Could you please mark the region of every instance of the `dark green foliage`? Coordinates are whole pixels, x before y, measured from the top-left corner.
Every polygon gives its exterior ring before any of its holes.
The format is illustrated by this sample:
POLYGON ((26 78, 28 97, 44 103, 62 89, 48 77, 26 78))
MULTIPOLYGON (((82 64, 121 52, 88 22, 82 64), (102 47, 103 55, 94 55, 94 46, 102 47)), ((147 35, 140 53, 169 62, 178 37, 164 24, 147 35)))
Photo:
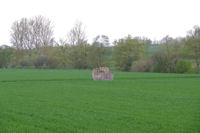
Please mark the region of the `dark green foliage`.
POLYGON ((167 36, 166 37, 162 39, 161 43, 157 47, 160 49, 153 52, 151 60, 152 60, 154 65, 153 70, 153 72, 158 72, 171 73, 175 73, 176 71, 176 66, 178 59, 180 59, 182 57, 182 53, 183 45, 181 45, 182 43, 182 38, 180 38, 174 39, 167 36))
POLYGON ((94 44, 89 47, 87 61, 89 68, 98 68, 99 63, 97 62, 99 62, 97 52, 99 48, 94 44))
POLYGON ((191 62, 183 60, 179 60, 176 66, 176 72, 179 73, 187 73, 191 72, 192 66, 191 62))
POLYGON ((50 68, 56 68, 57 66, 56 61, 52 58, 50 58, 46 56, 38 56, 37 58, 33 60, 33 61, 35 68, 45 68, 43 69, 50 68))
POLYGON ((196 67, 197 65, 196 70, 198 74, 200 70, 200 27, 198 26, 194 26, 193 30, 190 31, 186 39, 186 45, 189 49, 190 51, 190 53, 193 59, 195 59, 196 67))
POLYGON ((77 69, 86 69, 87 67, 87 61, 88 45, 86 44, 81 44, 77 45, 71 46, 69 51, 68 52, 68 60, 69 66, 70 64, 72 68, 77 69))
POLYGON ((174 39, 167 36, 166 37, 162 39, 162 40, 158 47, 157 45, 157 50, 153 51, 152 52, 152 56, 150 60, 153 62, 153 66, 152 71, 154 72, 171 73, 176 73, 176 65, 179 59, 183 58, 183 50, 184 48, 182 44, 183 41, 182 38, 174 39))
POLYGON ((8 68, 11 63, 11 61, 13 53, 13 49, 8 46, 4 45, 1 47, 0 48, 0 68, 8 68))
POLYGON ((92 44, 89 48, 88 53, 88 59, 87 61, 89 68, 96 68, 106 66, 110 66, 110 57, 112 53, 112 48, 114 47, 109 47, 109 38, 107 36, 103 35, 99 36, 97 36, 94 40, 94 42, 92 44))
POLYGON ((34 61, 34 66, 37 68, 47 68, 48 64, 49 66, 49 61, 48 57, 44 56, 38 56, 34 61))
POLYGON ((33 66, 32 62, 30 61, 32 60, 21 60, 18 67, 23 68, 31 68, 31 66, 33 66))
POLYGON ((69 71, 61 70, 0 70, 0 133, 75 133, 200 133, 199 123, 200 91, 200 76, 195 74, 169 74, 147 73, 114 72, 115 78, 113 81, 92 81, 91 71, 83 71, 73 70, 69 71))
POLYGON ((140 60, 138 61, 133 63, 132 66, 131 71, 138 72, 151 72, 153 63, 152 64, 151 60, 140 60))
POLYGON ((132 63, 139 60, 144 56, 145 50, 145 43, 141 42, 140 41, 138 38, 133 38, 130 36, 127 37, 127 38, 119 40, 114 47, 114 49, 112 57, 114 64, 115 68, 122 71, 130 71, 131 69, 132 63))
POLYGON ((168 65, 167 67, 167 63, 170 61, 168 59, 163 52, 159 51, 157 52, 155 52, 152 57, 153 66, 152 70, 153 72, 157 72, 166 73, 170 71, 168 65))

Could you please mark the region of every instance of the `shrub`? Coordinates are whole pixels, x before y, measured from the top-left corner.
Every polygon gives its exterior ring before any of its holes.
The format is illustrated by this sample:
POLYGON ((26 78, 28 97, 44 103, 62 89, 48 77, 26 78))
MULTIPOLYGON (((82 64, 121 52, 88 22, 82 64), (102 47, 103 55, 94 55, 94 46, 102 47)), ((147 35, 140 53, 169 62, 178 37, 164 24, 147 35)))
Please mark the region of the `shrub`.
POLYGON ((23 59, 22 59, 16 67, 17 68, 34 68, 32 61, 32 60, 27 59, 29 58, 25 58, 23 59))
POLYGON ((139 61, 138 61, 134 63, 132 63, 131 70, 131 71, 138 72, 150 72, 152 67, 152 63, 151 60, 141 60, 139 61))
POLYGON ((176 66, 176 73, 187 73, 191 72, 192 64, 191 62, 183 60, 179 60, 176 66))
POLYGON ((168 63, 169 65, 169 60, 163 51, 159 51, 154 53, 153 54, 151 59, 153 63, 152 71, 155 72, 167 73, 171 71, 169 71, 168 63))
POLYGON ((11 63, 11 59, 13 54, 13 49, 8 46, 4 45, 2 46, 0 46, 0 68, 8 68, 11 63))
POLYGON ((20 61, 20 65, 22 68, 27 67, 31 65, 29 61, 25 60, 21 60, 23 61, 20 61))
POLYGON ((47 68, 48 64, 49 60, 48 62, 48 57, 46 56, 39 56, 34 60, 34 64, 35 68, 47 68))
POLYGON ((34 64, 35 68, 42 69, 50 68, 51 69, 56 68, 58 63, 57 62, 55 59, 45 56, 39 56, 34 60, 34 64))

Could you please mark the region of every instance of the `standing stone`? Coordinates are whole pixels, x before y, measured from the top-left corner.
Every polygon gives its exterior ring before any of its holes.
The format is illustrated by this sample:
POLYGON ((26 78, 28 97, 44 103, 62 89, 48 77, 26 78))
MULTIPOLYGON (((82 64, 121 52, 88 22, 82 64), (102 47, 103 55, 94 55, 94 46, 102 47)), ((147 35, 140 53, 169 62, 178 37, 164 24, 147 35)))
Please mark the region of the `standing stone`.
POLYGON ((92 74, 93 80, 113 80, 114 76, 112 72, 110 72, 108 67, 99 67, 101 68, 97 68, 92 70, 92 74))

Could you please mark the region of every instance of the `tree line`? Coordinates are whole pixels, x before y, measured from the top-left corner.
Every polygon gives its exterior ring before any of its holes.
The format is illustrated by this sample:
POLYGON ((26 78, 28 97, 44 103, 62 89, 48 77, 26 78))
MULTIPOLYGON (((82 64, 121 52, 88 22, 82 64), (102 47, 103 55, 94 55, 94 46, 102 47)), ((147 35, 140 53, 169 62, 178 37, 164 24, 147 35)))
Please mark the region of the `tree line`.
POLYGON ((172 38, 168 36, 157 42, 153 42, 149 39, 145 37, 133 37, 129 35, 126 37, 116 40, 111 44, 107 35, 99 35, 95 37, 92 43, 88 43, 85 31, 82 22, 77 22, 67 35, 65 39, 55 40, 52 22, 49 19, 42 16, 36 16, 31 18, 23 18, 14 22, 11 29, 10 38, 11 46, 4 45, 0 47, 0 68, 26 68, 49 69, 91 69, 106 66, 111 68, 111 69, 123 71, 150 72, 177 73, 199 73, 200 61, 200 27, 196 26, 190 31, 188 33, 186 37, 178 38, 172 38))

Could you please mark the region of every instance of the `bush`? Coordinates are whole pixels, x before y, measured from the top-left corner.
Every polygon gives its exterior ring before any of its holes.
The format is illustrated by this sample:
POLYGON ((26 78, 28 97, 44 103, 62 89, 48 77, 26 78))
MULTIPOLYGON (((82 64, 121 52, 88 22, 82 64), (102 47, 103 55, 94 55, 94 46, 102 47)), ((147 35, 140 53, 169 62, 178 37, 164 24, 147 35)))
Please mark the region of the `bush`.
POLYGON ((168 64, 170 64, 170 61, 167 57, 164 52, 160 51, 153 53, 152 57, 151 59, 153 63, 151 64, 153 64, 152 71, 153 72, 165 73, 169 73, 170 72, 168 64))
POLYGON ((47 56, 39 56, 34 60, 34 64, 35 68, 42 69, 48 68, 49 60, 47 56))
POLYGON ((18 68, 34 68, 32 61, 32 60, 27 59, 29 58, 25 58, 21 60, 17 66, 14 67, 18 68))
POLYGON ((20 60, 20 66, 23 68, 30 66, 32 64, 30 62, 26 60, 22 60, 21 62, 20 60))
POLYGON ((191 72, 192 67, 192 63, 188 61, 183 60, 179 60, 176 66, 176 73, 187 73, 191 72))
POLYGON ((0 68, 8 68, 9 67, 11 63, 11 60, 13 53, 12 47, 11 49, 9 46, 4 45, 2 46, 0 46, 0 63, 0 68), (2 47, 5 46, 3 47, 5 48, 1 48, 2 47))
POLYGON ((48 56, 39 56, 34 60, 34 64, 35 68, 41 69, 45 69, 49 68, 52 69, 57 67, 57 61, 55 59, 47 57, 48 56))
POLYGON ((164 73, 166 72, 163 66, 164 65, 162 65, 158 63, 156 64, 154 64, 151 71, 153 72, 164 73))
POLYGON ((140 60, 142 61, 138 61, 132 64, 131 69, 131 71, 138 72, 150 72, 152 67, 152 63, 151 60, 140 60))

